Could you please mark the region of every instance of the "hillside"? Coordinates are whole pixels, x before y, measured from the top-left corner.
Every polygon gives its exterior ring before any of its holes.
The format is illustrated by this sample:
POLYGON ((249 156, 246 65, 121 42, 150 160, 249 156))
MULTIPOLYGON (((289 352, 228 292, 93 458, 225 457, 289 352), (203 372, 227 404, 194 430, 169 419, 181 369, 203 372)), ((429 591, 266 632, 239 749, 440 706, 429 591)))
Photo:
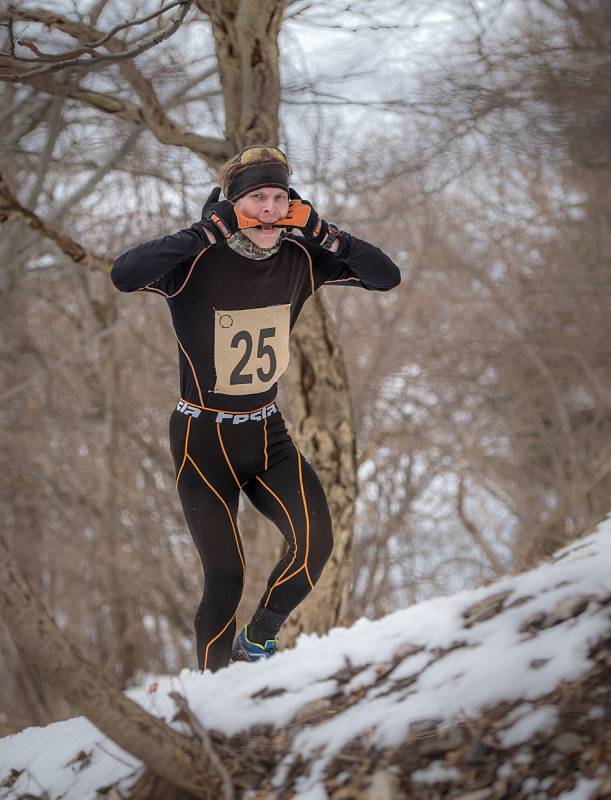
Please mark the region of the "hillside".
MULTIPOLYGON (((184 670, 178 676, 151 676, 128 694, 148 710, 184 731, 194 731, 220 758, 229 798, 322 800, 385 800, 455 798, 462 800, 498 800, 506 798, 585 800, 611 796, 611 525, 610 518, 589 535, 555 554, 553 559, 522 575, 506 577, 486 587, 424 602, 374 621, 361 619, 348 629, 334 629, 324 637, 302 636, 294 649, 282 652, 265 664, 235 664, 213 675, 184 670)), ((0 799, 15 800, 22 797, 73 800, 148 798, 143 766, 111 742, 82 717, 30 730, 0 740, 0 799)))

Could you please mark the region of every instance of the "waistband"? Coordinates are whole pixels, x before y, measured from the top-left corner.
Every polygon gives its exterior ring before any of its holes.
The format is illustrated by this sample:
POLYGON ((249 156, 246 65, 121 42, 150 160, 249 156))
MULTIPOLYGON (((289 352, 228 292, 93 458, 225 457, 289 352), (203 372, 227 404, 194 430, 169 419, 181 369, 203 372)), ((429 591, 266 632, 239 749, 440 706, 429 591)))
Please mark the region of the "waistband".
POLYGON ((191 417, 198 418, 202 417, 211 419, 219 423, 224 423, 239 424, 250 421, 256 421, 260 422, 278 411, 275 401, 253 412, 230 412, 209 410, 200 408, 180 399, 176 407, 176 411, 191 417))

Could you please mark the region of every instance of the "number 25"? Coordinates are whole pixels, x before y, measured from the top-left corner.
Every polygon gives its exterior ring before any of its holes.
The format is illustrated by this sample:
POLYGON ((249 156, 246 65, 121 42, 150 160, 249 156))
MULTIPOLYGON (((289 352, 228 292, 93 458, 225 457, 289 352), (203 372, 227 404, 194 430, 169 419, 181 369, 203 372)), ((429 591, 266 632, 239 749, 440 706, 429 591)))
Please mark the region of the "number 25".
MULTIPOLYGON (((241 372, 248 365, 253 349, 253 340, 250 332, 245 329, 236 333, 232 339, 231 348, 238 348, 241 341, 245 342, 246 349, 231 374, 230 385, 245 384, 250 384, 254 381, 252 373, 241 372)), ((275 352, 271 344, 265 344, 265 339, 275 336, 276 327, 260 329, 257 350, 257 358, 261 359, 266 355, 269 359, 269 369, 266 373, 260 366, 255 372, 261 382, 266 382, 272 377, 276 370, 277 362, 275 352)))

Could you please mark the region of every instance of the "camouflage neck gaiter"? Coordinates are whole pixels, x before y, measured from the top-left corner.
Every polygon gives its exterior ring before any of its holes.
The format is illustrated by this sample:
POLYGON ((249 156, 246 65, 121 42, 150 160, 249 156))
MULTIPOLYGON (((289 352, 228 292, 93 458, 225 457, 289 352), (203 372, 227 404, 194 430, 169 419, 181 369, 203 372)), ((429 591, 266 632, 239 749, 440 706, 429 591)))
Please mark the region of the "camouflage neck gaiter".
POLYGON ((267 249, 260 248, 240 231, 237 231, 232 237, 227 240, 228 246, 237 253, 253 260, 262 260, 268 258, 278 252, 282 244, 283 232, 274 246, 267 249))

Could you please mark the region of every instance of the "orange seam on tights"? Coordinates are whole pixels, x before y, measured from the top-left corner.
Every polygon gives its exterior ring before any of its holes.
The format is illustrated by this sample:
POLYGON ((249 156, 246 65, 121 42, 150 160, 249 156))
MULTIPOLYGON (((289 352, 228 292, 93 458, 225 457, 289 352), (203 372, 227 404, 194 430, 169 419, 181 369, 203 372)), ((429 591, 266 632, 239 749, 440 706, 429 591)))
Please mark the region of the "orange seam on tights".
POLYGON ((301 490, 306 522, 306 551, 304 560, 304 564, 306 575, 311 586, 313 588, 314 584, 309 573, 308 566, 309 542, 309 516, 303 481, 302 477, 301 460, 301 454, 295 445, 298 458, 298 467, 300 486, 301 490))
POLYGON ((211 646, 225 631, 233 621, 236 617, 237 611, 237 607, 236 610, 230 619, 223 628, 214 638, 210 640, 205 649, 204 656, 204 663, 203 668, 207 669, 208 651, 211 646))
POLYGON ((178 472, 176 480, 176 488, 178 488, 178 484, 181 473, 187 458, 188 450, 188 441, 191 421, 192 417, 188 417, 187 422, 187 426, 185 438, 184 452, 183 459, 178 472))
MULTIPOLYGON (((222 502, 228 514, 232 528, 236 545, 242 566, 245 571, 245 563, 239 539, 229 507, 218 491, 213 487, 205 477, 191 456, 187 454, 187 457, 197 472, 205 483, 222 502)), ((209 647, 221 636, 234 619, 237 613, 237 607, 230 619, 218 634, 207 644, 204 655, 204 670, 207 666, 208 652, 209 647)))
POLYGON ((239 489, 241 489, 241 485, 232 466, 225 449, 220 430, 220 423, 216 423, 217 433, 220 444, 223 454, 231 472, 234 479, 239 489))
POLYGON ((188 453, 187 457, 194 467, 202 479, 211 490, 222 502, 226 510, 230 520, 242 566, 245 570, 245 563, 240 543, 231 513, 227 504, 223 497, 205 477, 193 459, 188 453))
POLYGON ((280 579, 276 582, 275 586, 279 586, 289 581, 290 580, 305 568, 305 564, 303 564, 292 573, 288 575, 280 580, 280 579))
POLYGON ((295 531, 290 514, 278 496, 261 480, 259 476, 255 476, 256 478, 278 502, 283 509, 289 521, 293 533, 294 549, 293 557, 289 563, 269 591, 264 603, 264 606, 266 606, 273 590, 279 583, 282 578, 295 561, 297 554, 297 540, 295 531))

